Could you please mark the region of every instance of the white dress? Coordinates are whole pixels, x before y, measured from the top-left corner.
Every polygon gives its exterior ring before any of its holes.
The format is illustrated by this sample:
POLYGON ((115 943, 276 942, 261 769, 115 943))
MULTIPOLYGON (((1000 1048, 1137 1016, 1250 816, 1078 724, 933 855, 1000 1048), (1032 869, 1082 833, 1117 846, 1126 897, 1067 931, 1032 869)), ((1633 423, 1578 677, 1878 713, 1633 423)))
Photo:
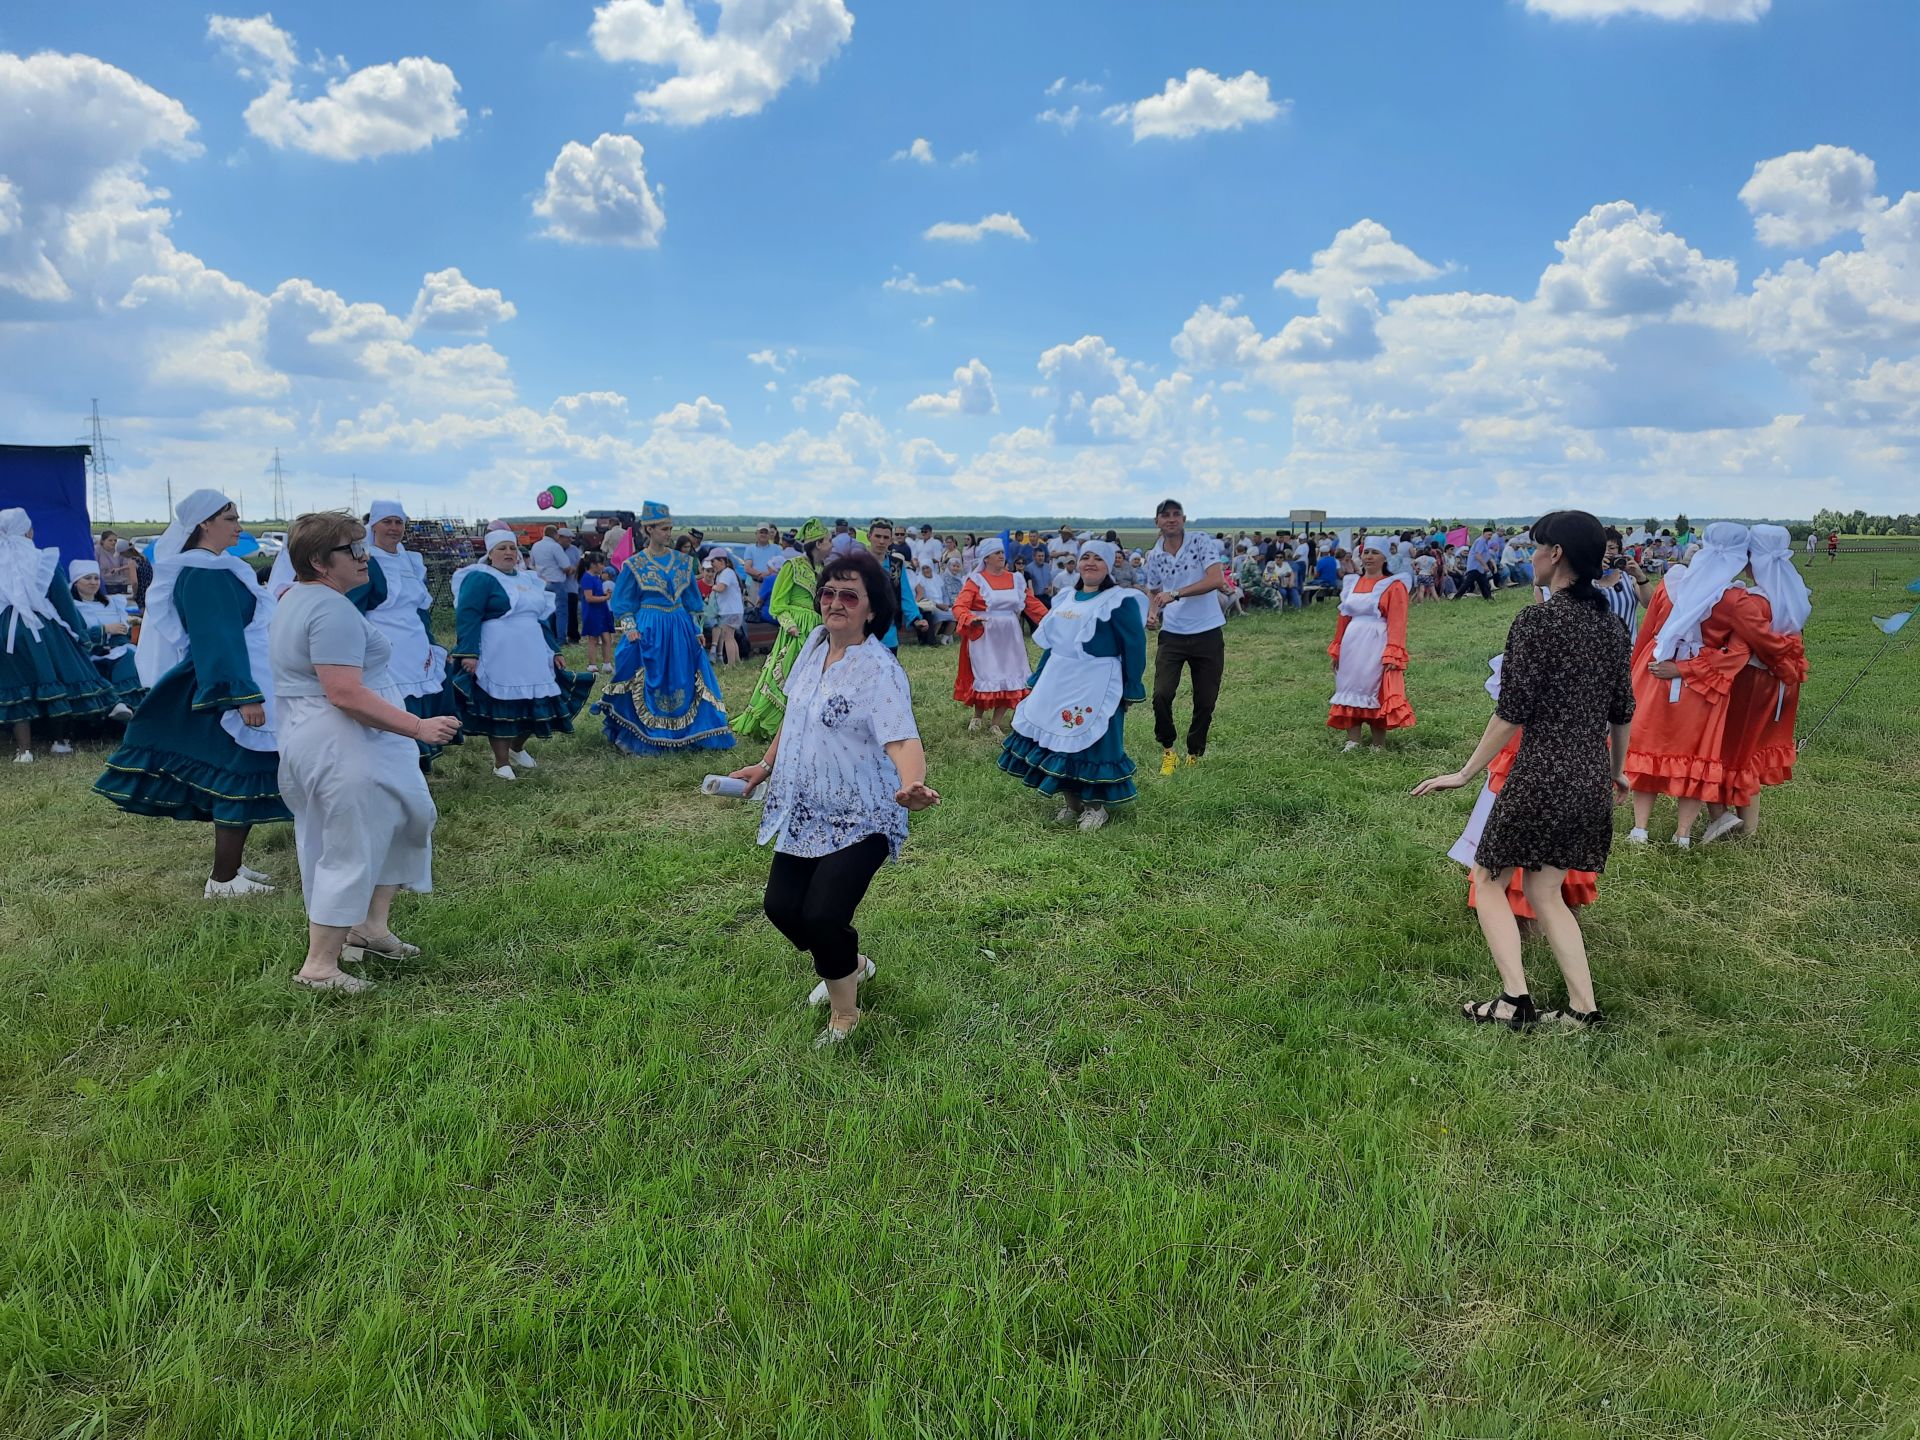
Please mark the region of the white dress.
POLYGON ((317 664, 359 665, 367 689, 402 710, 405 696, 389 672, 390 647, 381 630, 366 620, 345 597, 321 585, 295 585, 286 593, 275 615, 271 652, 279 699, 279 786, 294 819, 295 841, 307 913, 314 924, 353 926, 365 920, 375 885, 396 885, 420 892, 431 890, 431 840, 437 817, 413 738, 365 726, 336 707, 318 688, 317 664))
POLYGON ((1123 667, 1118 656, 1090 656, 1082 648, 1094 635, 1097 625, 1125 603, 1140 605, 1144 624, 1145 602, 1140 592, 1115 587, 1083 600, 1072 590, 1057 596, 1045 620, 1036 629, 1034 640, 1049 656, 1031 692, 1017 705, 1011 721, 1014 731, 1057 753, 1073 754, 1091 747, 1105 734, 1124 697, 1123 667))
POLYGON ((983 578, 977 586, 987 605, 981 617, 984 633, 968 642, 968 657, 975 691, 991 693, 1026 690, 1031 667, 1020 623, 1027 595, 1027 580, 1017 572, 1011 572, 1013 584, 1005 589, 996 588, 983 578))
POLYGON ((433 644, 418 615, 432 605, 423 558, 403 547, 391 555, 376 544, 369 548, 370 562, 380 566, 387 589, 387 599, 367 614, 367 619, 386 639, 392 651, 388 670, 406 698, 437 694, 442 689, 447 656, 445 649, 433 644))
POLYGON ((555 673, 554 654, 541 630, 556 609, 556 598, 535 572, 524 569, 509 573, 482 564, 456 571, 452 586, 456 606, 466 584, 496 583, 504 593, 510 607, 508 614, 483 622, 475 681, 486 695, 499 700, 521 700, 554 697, 562 691, 555 673))
POLYGON ((1335 692, 1329 703, 1363 709, 1379 707, 1384 653, 1388 640, 1388 626, 1380 611, 1380 599, 1396 576, 1374 586, 1368 593, 1356 593, 1358 576, 1347 576, 1343 581, 1339 613, 1351 619, 1341 641, 1335 692))

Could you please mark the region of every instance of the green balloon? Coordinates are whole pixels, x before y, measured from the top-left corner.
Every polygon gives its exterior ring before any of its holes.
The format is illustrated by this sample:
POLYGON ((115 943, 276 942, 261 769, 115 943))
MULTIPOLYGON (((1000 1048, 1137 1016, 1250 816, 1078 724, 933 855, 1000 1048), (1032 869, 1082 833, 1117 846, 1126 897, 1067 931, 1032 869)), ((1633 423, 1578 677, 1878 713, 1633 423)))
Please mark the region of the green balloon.
POLYGON ((557 509, 564 507, 567 499, 567 495, 564 489, 558 486, 549 486, 547 492, 550 496, 553 507, 557 509))

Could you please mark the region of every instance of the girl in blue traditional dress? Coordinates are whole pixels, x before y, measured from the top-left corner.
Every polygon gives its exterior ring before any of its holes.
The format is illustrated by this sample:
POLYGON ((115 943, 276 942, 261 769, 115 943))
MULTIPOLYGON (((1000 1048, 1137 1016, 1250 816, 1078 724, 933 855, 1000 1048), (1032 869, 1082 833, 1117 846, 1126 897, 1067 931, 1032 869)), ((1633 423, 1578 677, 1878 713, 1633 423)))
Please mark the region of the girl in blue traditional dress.
MULTIPOLYGON (((34 721, 63 725, 71 721, 105 715, 118 700, 93 667, 85 648, 86 628, 74 608, 56 548, 35 548, 28 513, 16 507, 0 511, 0 718, 12 726, 18 764, 33 763, 31 732, 34 721)), ((54 754, 71 754, 71 744, 58 738, 51 747, 54 754)))
POLYGON ((86 628, 80 638, 97 671, 114 690, 116 702, 109 717, 121 721, 129 720, 147 692, 139 679, 134 648, 130 641, 132 622, 129 596, 123 593, 107 594, 101 593, 100 567, 95 560, 77 559, 68 563, 70 591, 76 612, 86 628))
POLYGON ((448 663, 448 677, 464 729, 488 739, 494 759, 494 774, 503 781, 517 778, 512 767, 535 768, 537 763, 525 748, 532 737, 571 732, 573 719, 586 703, 595 681, 591 672, 568 672, 550 622, 557 601, 536 573, 522 569, 517 539, 510 531, 498 530, 486 535, 483 562, 457 570, 452 581, 456 613, 456 645, 448 663))
POLYGON ((1081 545, 1077 587, 1060 592, 1033 637, 1044 653, 1029 682, 1030 692, 1017 706, 998 761, 1000 768, 1045 795, 1059 794, 1064 802, 1055 819, 1091 832, 1106 823, 1108 808, 1135 800, 1134 765, 1124 749, 1125 706, 1147 698, 1142 682, 1146 652, 1144 603, 1139 591, 1117 587, 1110 574, 1118 546, 1094 539, 1081 545))
POLYGON ((639 519, 646 543, 623 564, 613 592, 612 611, 619 634, 612 679, 594 710, 603 717, 606 737, 629 754, 648 755, 690 748, 730 749, 735 742, 710 660, 701 645, 699 618, 702 608, 693 556, 671 550, 672 519, 665 505, 648 501, 639 519))
POLYGON ((128 812, 214 824, 214 859, 203 898, 222 899, 272 892, 268 877, 241 864, 246 841, 254 824, 292 820, 279 792, 275 710, 267 645, 274 600, 245 562, 225 552, 239 538, 240 522, 234 504, 221 492, 202 488, 179 502, 175 520, 153 548, 154 571, 135 657, 140 681, 150 689, 94 789, 128 812))

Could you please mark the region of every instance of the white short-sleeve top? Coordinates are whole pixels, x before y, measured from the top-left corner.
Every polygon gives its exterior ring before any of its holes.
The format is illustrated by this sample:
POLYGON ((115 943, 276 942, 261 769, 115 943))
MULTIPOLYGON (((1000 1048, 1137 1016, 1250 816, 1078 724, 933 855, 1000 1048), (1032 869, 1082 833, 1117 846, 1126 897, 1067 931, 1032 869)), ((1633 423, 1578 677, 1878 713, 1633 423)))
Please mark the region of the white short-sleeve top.
POLYGON ((787 705, 773 773, 768 782, 759 843, 774 842, 776 851, 802 857, 820 857, 848 847, 873 834, 885 835, 895 859, 908 831, 908 812, 894 799, 900 785, 898 771, 883 747, 893 741, 919 738, 905 671, 876 636, 852 647, 832 667, 822 669, 829 648, 824 625, 814 630, 790 670, 786 684, 787 705))

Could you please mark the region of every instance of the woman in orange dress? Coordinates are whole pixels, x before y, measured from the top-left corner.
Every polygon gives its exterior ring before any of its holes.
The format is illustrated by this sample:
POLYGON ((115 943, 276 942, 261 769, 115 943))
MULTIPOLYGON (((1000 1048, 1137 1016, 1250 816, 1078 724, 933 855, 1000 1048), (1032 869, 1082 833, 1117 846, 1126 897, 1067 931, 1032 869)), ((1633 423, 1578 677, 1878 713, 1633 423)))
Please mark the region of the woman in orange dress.
POLYGON ((1637 710, 1623 772, 1633 793, 1634 823, 1628 837, 1630 843, 1647 844, 1647 827, 1658 795, 1672 795, 1678 804, 1674 844, 1690 847, 1692 826, 1704 804, 1725 802, 1730 791, 1722 758, 1733 682, 1749 661, 1749 648, 1733 636, 1730 617, 1744 594, 1734 583, 1747 566, 1748 527, 1730 521, 1708 525, 1704 543, 1690 565, 1670 567, 1648 606, 1631 662, 1637 710))
POLYGON ((1711 617, 1702 637, 1714 638, 1717 622, 1723 620, 1730 635, 1748 648, 1752 657, 1735 679, 1729 703, 1722 761, 1729 791, 1723 805, 1716 805, 1702 841, 1709 844, 1738 832, 1751 835, 1758 829, 1760 791, 1791 779, 1796 757, 1794 734, 1800 689, 1809 672, 1801 635, 1810 613, 1810 592, 1793 562, 1791 537, 1782 526, 1755 525, 1750 532, 1748 573, 1753 582, 1724 617, 1711 617))
POLYGON ((1404 671, 1407 663, 1406 622, 1409 600, 1404 578, 1386 572, 1385 540, 1370 536, 1364 543, 1361 572, 1343 580, 1336 633, 1328 651, 1335 671, 1336 690, 1330 702, 1328 727, 1349 732, 1342 753, 1359 749, 1358 730, 1364 725, 1371 733, 1371 749, 1383 750, 1386 730, 1412 727, 1417 720, 1405 694, 1404 671))
POLYGON ((987 714, 992 711, 991 736, 1004 740, 1009 713, 1029 692, 1030 662, 1019 620, 1023 613, 1037 625, 1048 616, 1048 606, 1029 592, 1024 577, 1007 567, 1003 542, 995 538, 979 546, 981 568, 969 577, 952 607, 961 644, 953 698, 974 710, 967 729, 978 732, 987 714))

